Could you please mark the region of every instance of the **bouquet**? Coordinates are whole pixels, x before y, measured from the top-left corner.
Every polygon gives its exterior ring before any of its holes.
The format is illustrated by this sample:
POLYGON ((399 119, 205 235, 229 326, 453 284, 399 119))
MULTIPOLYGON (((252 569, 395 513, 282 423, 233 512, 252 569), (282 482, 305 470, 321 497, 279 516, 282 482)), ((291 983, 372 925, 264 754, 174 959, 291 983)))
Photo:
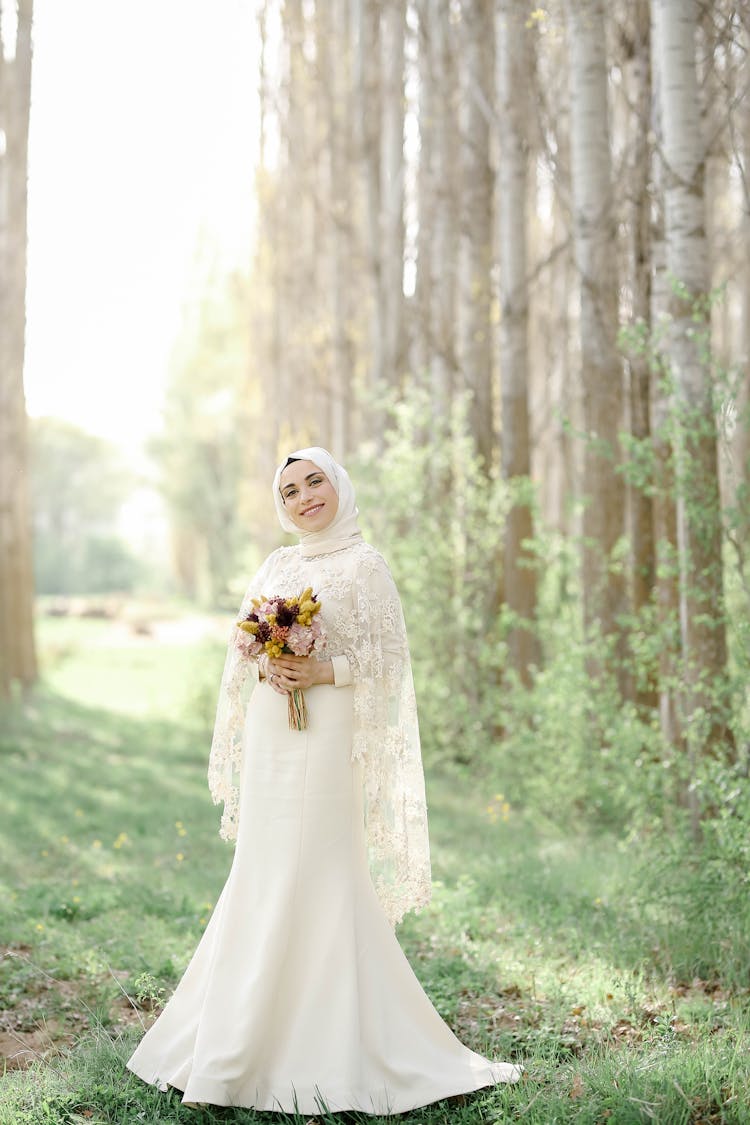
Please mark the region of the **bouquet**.
MULTIPOLYGON (((318 617, 321 605, 312 591, 312 587, 308 587, 298 597, 284 598, 280 596, 255 598, 252 602, 252 609, 243 620, 237 622, 238 631, 237 646, 250 658, 264 653, 275 659, 285 653, 308 657, 313 651, 320 651, 325 642, 325 631, 318 617)), ((303 689, 293 689, 288 696, 289 728, 295 730, 305 730, 309 722, 303 689)))

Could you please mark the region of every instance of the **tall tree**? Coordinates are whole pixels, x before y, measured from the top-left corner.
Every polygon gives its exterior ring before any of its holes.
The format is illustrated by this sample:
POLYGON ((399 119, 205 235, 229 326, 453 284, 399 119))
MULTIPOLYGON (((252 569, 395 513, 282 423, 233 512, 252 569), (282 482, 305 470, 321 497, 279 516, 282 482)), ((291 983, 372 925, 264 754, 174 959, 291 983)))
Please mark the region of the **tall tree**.
POLYGON ((493 176, 490 160, 490 111, 493 81, 494 12, 490 0, 462 0, 460 23, 460 79, 461 101, 459 114, 460 212, 459 272, 456 333, 459 369, 463 383, 472 391, 471 424, 478 454, 488 473, 492 465, 495 444, 491 304, 491 272, 493 260, 493 176))
MULTIPOLYGON (((620 461, 619 432, 623 422, 623 370, 616 344, 618 328, 618 278, 613 252, 615 233, 610 140, 609 136, 606 44, 603 0, 566 0, 566 23, 570 63, 571 159, 575 258, 580 290, 580 345, 585 435, 584 463, 583 570, 584 619, 588 630, 596 628, 613 643, 618 655, 625 653, 620 619, 627 609, 626 582, 620 567, 612 567, 612 553, 624 530, 624 484, 618 469, 620 461)), ((621 659, 615 662, 621 689, 625 691, 626 681, 621 659)))
POLYGON ((435 425, 445 427, 450 415, 450 406, 456 378, 456 361, 454 331, 456 295, 457 218, 458 185, 454 155, 458 141, 457 131, 455 85, 456 64, 450 31, 450 0, 421 0, 418 6, 419 24, 419 132, 420 136, 417 298, 420 320, 415 368, 426 375, 434 411, 435 425))
MULTIPOLYGON (((528 395, 529 385, 529 290, 527 246, 528 154, 529 113, 528 92, 533 69, 533 52, 525 12, 510 0, 504 0, 498 13, 496 70, 499 132, 499 169, 497 199, 500 271, 500 306, 501 457, 503 478, 512 484, 529 479, 531 471, 531 450, 528 395)), ((526 544, 534 533, 529 495, 516 498, 506 518, 504 550, 504 597, 514 619, 509 639, 510 663, 525 684, 531 683, 531 667, 539 658, 537 638, 532 626, 536 608, 536 573, 526 544)))
POLYGON ((15 37, 8 38, 15 22, 8 18, 8 0, 0 4, 0 137, 5 142, 0 144, 0 695, 9 695, 14 680, 26 687, 34 681, 37 671, 33 626, 33 583, 28 472, 27 429, 23 375, 25 344, 25 307, 27 255, 27 177, 32 55, 33 0, 19 0, 16 6, 15 37))
MULTIPOLYGON (((651 292, 651 316, 652 334, 649 349, 649 359, 653 375, 650 386, 650 414, 654 460, 653 477, 653 527, 655 558, 655 594, 657 627, 660 640, 658 660, 658 703, 661 733, 666 746, 677 749, 682 743, 682 727, 677 696, 678 671, 681 648, 679 629, 679 554, 677 538, 677 508, 675 498, 674 454, 671 437, 671 403, 663 353, 665 327, 669 302, 669 288, 667 275, 662 196, 657 193, 651 250, 653 280, 651 292)), ((652 164, 655 182, 661 183, 660 162, 654 160, 652 164)), ((660 139, 660 127, 655 133, 660 139)))
MULTIPOLYGON (((651 102, 650 16, 648 0, 637 0, 629 7, 627 23, 622 33, 627 99, 630 111, 626 127, 629 139, 626 184, 628 198, 625 213, 628 247, 628 273, 631 318, 647 339, 630 354, 628 362, 630 431, 637 442, 643 445, 651 440, 650 391, 651 373, 647 345, 651 324, 651 243, 652 199, 649 187, 651 180, 651 102)), ((650 602, 654 586, 655 568, 652 501, 649 488, 636 484, 630 488, 629 502, 632 544, 632 573, 631 580, 633 607, 636 611, 650 602)))
POLYGON ((672 288, 666 349, 673 381, 678 436, 678 523, 681 581, 680 591, 683 653, 687 686, 685 709, 692 753, 716 747, 727 739, 726 716, 721 688, 727 661, 723 587, 721 515, 718 482, 717 438, 710 353, 710 329, 708 312, 709 264, 706 231, 705 179, 706 142, 703 136, 696 58, 698 6, 695 0, 651 0, 663 139, 663 185, 665 209, 666 260, 672 288), (705 716, 705 724, 697 722, 698 715, 705 716))
POLYGON ((381 379, 385 385, 397 386, 404 373, 407 350, 403 285, 404 253, 404 52, 406 21, 405 0, 385 0, 380 5, 381 112, 380 205, 380 232, 381 262, 379 274, 383 329, 383 347, 381 379))

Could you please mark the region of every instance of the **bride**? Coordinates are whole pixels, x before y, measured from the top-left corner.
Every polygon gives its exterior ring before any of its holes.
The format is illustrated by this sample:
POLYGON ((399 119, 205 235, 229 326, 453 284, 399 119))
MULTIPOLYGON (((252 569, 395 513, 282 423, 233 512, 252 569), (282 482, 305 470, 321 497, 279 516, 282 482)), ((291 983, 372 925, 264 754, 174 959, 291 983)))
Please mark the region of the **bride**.
POLYGON ((447 1097, 519 1078, 520 1067, 491 1062, 462 1045, 441 1019, 414 976, 392 929, 405 913, 430 901, 430 870, 424 786, 410 659, 399 597, 385 560, 360 535, 352 481, 326 450, 316 447, 295 451, 276 472, 272 492, 282 528, 299 535, 300 544, 273 551, 251 583, 240 612, 246 618, 256 597, 294 597, 310 586, 319 602, 326 647, 310 656, 246 657, 233 631, 221 685, 209 767, 209 782, 214 802, 224 802, 221 835, 237 842, 231 870, 208 926, 174 994, 127 1064, 146 1082, 183 1091, 183 1101, 302 1113, 354 1110, 372 1114, 400 1113, 447 1097), (306 730, 289 729, 288 695, 302 689, 309 714, 306 730), (253 686, 247 707, 242 696, 246 680, 253 686))

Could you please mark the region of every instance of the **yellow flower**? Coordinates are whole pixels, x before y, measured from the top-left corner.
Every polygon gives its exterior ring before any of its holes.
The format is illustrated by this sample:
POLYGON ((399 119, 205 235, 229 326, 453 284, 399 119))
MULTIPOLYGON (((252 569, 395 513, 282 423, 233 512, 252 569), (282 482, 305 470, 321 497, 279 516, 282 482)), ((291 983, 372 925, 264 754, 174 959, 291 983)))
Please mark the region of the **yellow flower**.
POLYGON ((60 838, 60 842, 66 845, 69 841, 69 837, 66 835, 62 835, 60 838))
POLYGON ((73 896, 72 901, 75 905, 81 902, 81 898, 78 896, 73 896))
POLYGON ((181 863, 184 859, 185 858, 183 853, 177 853, 175 858, 177 862, 181 863))
POLYGON ((547 11, 541 8, 537 8, 531 12, 525 23, 526 28, 532 28, 535 24, 540 23, 546 19, 548 15, 547 11))
POLYGON ((95 839, 92 844, 93 849, 101 849, 102 845, 102 844, 101 840, 97 839, 95 839))
POLYGON ((41 933, 44 929, 44 925, 40 923, 37 923, 35 927, 36 931, 41 933))
POLYGON ((201 926, 205 926, 206 922, 207 921, 205 917, 200 917, 199 922, 201 926))
POLYGON ((178 836, 183 837, 187 836, 187 831, 186 829, 181 827, 178 831, 178 836))
POLYGON ((42 850, 41 852, 41 856, 43 857, 47 857, 49 854, 48 850, 42 850))
POLYGON ((80 809, 76 809, 74 815, 78 818, 82 818, 84 814, 83 812, 84 811, 79 808, 80 809))

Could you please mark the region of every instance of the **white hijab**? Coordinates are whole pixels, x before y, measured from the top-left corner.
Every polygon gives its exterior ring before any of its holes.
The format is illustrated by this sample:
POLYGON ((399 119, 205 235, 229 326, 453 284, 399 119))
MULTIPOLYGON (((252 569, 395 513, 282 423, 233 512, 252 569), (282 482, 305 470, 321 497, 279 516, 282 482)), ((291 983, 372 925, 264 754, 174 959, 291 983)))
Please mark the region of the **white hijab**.
POLYGON ((312 556, 330 553, 351 545, 362 540, 362 535, 357 522, 358 513, 353 485, 346 470, 336 462, 329 452, 320 447, 310 447, 292 452, 277 469, 273 484, 273 498, 279 520, 283 529, 300 537, 301 553, 306 556, 312 556), (325 473, 338 496, 338 507, 332 522, 322 530, 307 532, 301 530, 291 519, 286 510, 280 491, 280 477, 289 459, 310 461, 325 473))

